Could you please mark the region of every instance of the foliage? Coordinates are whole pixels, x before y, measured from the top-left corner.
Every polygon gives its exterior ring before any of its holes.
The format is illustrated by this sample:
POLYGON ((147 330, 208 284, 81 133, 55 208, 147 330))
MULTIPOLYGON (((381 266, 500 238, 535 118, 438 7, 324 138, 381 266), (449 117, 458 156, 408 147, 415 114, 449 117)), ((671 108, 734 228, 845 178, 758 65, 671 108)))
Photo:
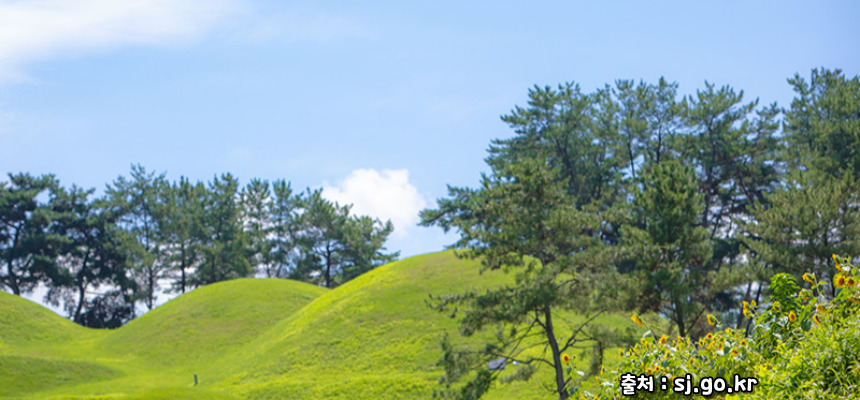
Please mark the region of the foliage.
POLYGON ((300 214, 302 198, 302 193, 294 193, 289 183, 283 180, 279 180, 272 183, 273 198, 269 204, 272 226, 269 231, 269 241, 271 268, 267 273, 274 277, 284 277, 288 275, 289 270, 293 268, 299 256, 299 234, 301 230, 300 221, 300 214))
POLYGON ((73 321, 89 326, 117 326, 129 320, 133 315, 131 296, 136 283, 126 277, 137 249, 137 242, 126 232, 116 226, 117 215, 108 210, 102 201, 89 199, 94 190, 83 190, 74 186, 69 189, 57 188, 50 203, 55 220, 51 227, 51 232, 64 238, 57 261, 64 278, 52 281, 46 298, 55 305, 62 303, 73 321), (94 299, 88 296, 89 292, 104 287, 109 288, 107 292, 96 295, 94 299), (100 313, 103 320, 97 320, 94 313, 100 313))
POLYGON ((383 243, 393 230, 393 226, 390 221, 383 224, 377 219, 350 215, 350 206, 340 206, 323 198, 321 190, 310 191, 299 203, 303 211, 299 220, 300 232, 296 234, 301 253, 295 269, 291 272, 290 277, 306 281, 317 282, 325 287, 330 288, 342 283, 385 262, 393 260, 398 254, 382 254, 383 243))
POLYGON ((584 94, 577 83, 565 83, 556 88, 536 86, 529 90, 528 108, 516 107, 507 115, 501 117, 517 135, 512 138, 493 140, 489 150, 490 154, 486 161, 495 171, 523 160, 542 160, 550 167, 556 169, 563 180, 567 194, 573 198, 573 204, 578 208, 596 202, 610 204, 621 190, 618 179, 624 161, 617 150, 618 136, 613 127, 611 116, 601 114, 602 108, 598 106, 599 94, 584 94))
MULTIPOLYGON (((814 169, 801 172, 794 172, 787 177, 784 185, 771 195, 766 196, 770 208, 758 203, 753 212, 754 221, 747 222, 739 221, 743 229, 742 241, 754 252, 756 257, 772 266, 773 273, 782 272, 791 274, 798 280, 804 272, 811 272, 823 279, 834 276, 833 269, 828 265, 832 254, 860 254, 860 183, 852 175, 843 175, 840 179, 814 169)), ((835 291, 828 294, 833 297, 835 291)))
POLYGON ((209 182, 203 210, 203 230, 202 234, 203 242, 202 253, 203 259, 191 278, 193 285, 200 286, 225 280, 251 276, 253 272, 251 262, 248 233, 243 229, 241 218, 242 210, 238 201, 239 188, 238 179, 228 173, 214 178, 209 182))
POLYGON ((36 177, 23 173, 9 176, 9 182, 0 182, 0 286, 17 295, 27 294, 41 284, 49 288, 45 301, 65 308, 71 319, 91 327, 115 327, 133 318, 140 301, 148 310, 155 307, 158 293, 169 283, 169 291, 183 293, 192 288, 216 282, 260 274, 270 277, 292 277, 332 286, 344 283, 399 256, 384 252, 384 243, 393 230, 392 223, 349 213, 350 206, 340 206, 323 198, 320 190, 294 194, 288 182, 253 179, 241 190, 237 178, 229 174, 214 177, 208 184, 183 178, 171 183, 163 173, 148 172, 142 165, 132 165, 129 177, 120 176, 108 185, 103 196, 96 198, 94 189, 63 188, 52 175, 36 177))
POLYGON ((753 317, 755 325, 748 333, 738 329, 726 328, 714 316, 709 316, 714 331, 694 342, 680 337, 672 338, 649 331, 642 338, 640 343, 622 353, 622 359, 615 369, 599 376, 601 391, 582 393, 587 398, 616 399, 624 397, 621 392, 620 377, 625 373, 652 375, 656 377, 656 391, 649 398, 677 398, 671 389, 661 390, 659 386, 661 375, 670 379, 691 374, 696 385, 704 377, 724 377, 731 387, 735 375, 755 378, 759 380, 752 393, 728 395, 724 398, 771 399, 832 399, 855 398, 860 390, 860 354, 855 353, 860 343, 860 293, 858 269, 843 258, 833 255, 839 277, 832 282, 820 280, 811 273, 804 274, 805 288, 801 288, 789 274, 777 274, 772 278, 771 287, 774 291, 771 305, 758 307, 753 303, 745 303, 743 312, 753 317), (831 286, 837 287, 837 296, 829 301, 824 295, 831 286))
POLYGON ((143 301, 149 311, 154 307, 160 279, 164 277, 168 264, 164 259, 166 248, 164 234, 166 232, 167 212, 164 196, 167 184, 165 175, 147 171, 143 166, 138 164, 131 167, 130 179, 120 176, 106 189, 106 198, 112 213, 117 216, 116 225, 134 236, 141 248, 139 256, 134 259, 134 266, 130 270, 132 277, 136 282, 135 300, 143 301))
POLYGON ((473 400, 482 397, 499 372, 485 372, 482 367, 490 359, 500 358, 521 364, 519 377, 527 380, 536 364, 545 364, 555 371, 552 391, 564 400, 570 381, 563 376, 562 352, 587 342, 602 343, 587 330, 589 319, 570 330, 557 327, 560 310, 574 309, 598 315, 609 307, 593 307, 593 289, 606 269, 594 267, 601 264, 600 240, 590 233, 600 230, 600 222, 595 213, 577 209, 567 195, 567 182, 560 169, 548 166, 543 157, 531 158, 522 157, 511 163, 494 165, 493 176, 484 176, 481 189, 470 192, 466 199, 440 200, 440 210, 426 210, 422 212, 423 223, 458 228, 462 237, 457 247, 466 247, 463 257, 480 258, 485 270, 503 269, 515 273, 515 283, 482 293, 469 291, 453 295, 436 297, 432 306, 439 311, 460 314, 460 332, 467 337, 487 328, 498 332, 480 351, 447 351, 443 359, 447 374, 442 378, 447 388, 439 392, 439 396, 473 400), (465 365, 478 372, 463 387, 453 389, 465 365), (542 353, 532 353, 532 348, 544 348, 542 353))
POLYGON ((56 264, 53 260, 56 256, 57 238, 48 231, 51 220, 50 208, 39 197, 54 189, 58 185, 56 179, 50 175, 36 177, 23 173, 15 175, 9 173, 9 183, 0 182, 0 264, 0 288, 11 290, 13 294, 19 295, 31 292, 39 283, 58 279, 56 264))
POLYGON ((189 272, 195 270, 202 260, 202 252, 205 241, 203 213, 206 199, 206 188, 202 183, 192 184, 187 178, 181 178, 179 182, 175 182, 165 188, 164 196, 166 213, 161 234, 165 241, 166 246, 165 250, 166 256, 165 261, 169 264, 170 276, 174 279, 172 290, 183 294, 190 285, 189 272))
POLYGON ((697 223, 703 206, 702 196, 697 191, 697 182, 691 169, 683 167, 675 160, 661 162, 644 175, 641 188, 636 191, 633 203, 633 224, 621 226, 622 244, 627 250, 636 266, 632 276, 633 283, 628 287, 634 305, 640 312, 651 311, 664 315, 676 325, 681 336, 696 334, 704 314, 711 305, 707 302, 714 297, 714 293, 732 286, 721 280, 715 271, 706 268, 712 253, 708 230, 697 223))
POLYGON ((268 237, 272 224, 272 214, 270 210, 270 203, 271 195, 269 181, 253 179, 241 191, 240 198, 242 214, 241 219, 245 225, 245 229, 248 234, 248 243, 252 268, 265 273, 266 277, 273 277, 273 253, 272 244, 268 237))
POLYGON ((856 150, 860 145, 860 77, 847 78, 840 69, 829 70, 823 69, 812 69, 808 82, 798 74, 788 80, 796 94, 786 114, 786 135, 787 149, 794 168, 800 169, 808 167, 815 168, 835 177, 841 177, 846 171, 856 179, 860 179, 860 155, 856 150))

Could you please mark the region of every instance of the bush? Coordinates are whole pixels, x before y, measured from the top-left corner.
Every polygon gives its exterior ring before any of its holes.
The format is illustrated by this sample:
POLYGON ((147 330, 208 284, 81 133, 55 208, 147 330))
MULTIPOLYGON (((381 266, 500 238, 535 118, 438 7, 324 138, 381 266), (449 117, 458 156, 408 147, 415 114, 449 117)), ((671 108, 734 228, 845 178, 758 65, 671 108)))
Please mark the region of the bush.
MULTIPOLYGON (((674 379, 690 376, 692 384, 704 390, 695 396, 722 399, 839 399, 860 397, 860 296, 858 270, 848 259, 833 256, 838 271, 832 283, 818 281, 814 275, 804 274, 804 289, 789 275, 777 274, 772 279, 771 304, 765 307, 744 303, 744 314, 753 319, 754 325, 750 332, 728 328, 722 329, 720 321, 708 314, 708 320, 714 327, 714 331, 694 342, 687 338, 656 337, 649 330, 636 345, 621 354, 621 362, 612 370, 593 377, 599 384, 596 394, 580 389, 583 378, 580 373, 568 372, 579 381, 570 390, 571 395, 586 399, 628 399, 622 392, 621 379, 624 374, 653 376, 654 392, 638 390, 635 398, 671 399, 679 397, 674 391, 674 379), (701 396, 708 385, 707 378, 721 378, 727 383, 726 387, 734 387, 735 376, 757 380, 752 393, 732 394, 715 392, 710 396, 701 396), (836 296, 827 299, 831 283, 836 289, 836 296), (666 390, 661 389, 662 377, 666 378, 666 390)), ((634 317, 634 322, 642 323, 634 317)))

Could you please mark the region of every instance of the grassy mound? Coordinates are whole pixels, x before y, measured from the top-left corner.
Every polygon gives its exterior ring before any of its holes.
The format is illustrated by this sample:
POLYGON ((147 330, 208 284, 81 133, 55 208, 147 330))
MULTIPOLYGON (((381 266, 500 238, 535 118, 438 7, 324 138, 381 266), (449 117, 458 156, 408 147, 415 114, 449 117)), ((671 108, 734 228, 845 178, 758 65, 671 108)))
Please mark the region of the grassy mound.
POLYGON ((181 366, 189 368, 213 361, 232 348, 249 341, 298 310, 312 300, 326 292, 323 288, 296 281, 272 279, 240 279, 208 285, 181 296, 129 323, 106 338, 102 344, 104 349, 115 355, 142 359, 147 364, 160 367, 181 366))
MULTIPOLYGON (((472 289, 480 290, 512 282, 512 277, 500 272, 479 273, 479 262, 459 259, 451 251, 409 258, 380 267, 330 291, 307 284, 284 280, 244 279, 210 285, 181 296, 118 329, 106 332, 81 328, 28 301, 0 293, 0 357, 0 376, 17 377, 23 381, 0 395, 28 398, 160 398, 311 399, 348 397, 354 399, 409 399, 430 397, 442 370, 436 364, 440 354, 439 340, 445 332, 456 336, 457 321, 436 312, 425 305, 429 294, 444 295, 472 289), (198 374, 199 384, 194 387, 193 374, 198 374)), ((545 367, 528 383, 499 384, 487 397, 491 399, 533 399, 547 396, 541 384, 552 381, 545 367)), ((610 315, 599 321, 605 325, 625 324, 626 316, 610 315)), ((576 315, 559 315, 560 320, 576 321, 576 315)), ((607 349, 607 356, 618 352, 607 349)))
MULTIPOLYGON (((378 268, 323 295, 255 340, 238 349, 222 363, 207 371, 218 382, 215 387, 253 399, 282 398, 305 399, 334 398, 345 393, 356 399, 430 398, 442 371, 436 364, 440 356, 439 338, 445 333, 456 335, 457 322, 429 308, 425 303, 429 294, 442 295, 474 289, 479 290, 512 282, 512 276, 497 271, 480 274, 478 261, 458 259, 449 251, 410 258, 378 268)), ((489 398, 508 399, 533 399, 547 394, 540 384, 534 382, 500 385, 489 398)), ((609 315, 600 322, 611 325, 630 324, 625 316, 609 315)), ((549 370, 544 368, 534 379, 550 382, 549 370)), ((577 316, 565 315, 571 321, 577 316)), ((606 354, 618 352, 613 349, 606 354)))
POLYGON ((74 399, 79 398, 236 398, 224 393, 193 386, 193 375, 198 367, 219 359, 231 349, 249 341, 301 308, 327 290, 309 284, 285 280, 244 279, 209 285, 181 296, 116 330, 96 330, 83 328, 34 303, 0 292, 0 375, 1 397, 74 399))
POLYGON ((299 399, 317 399, 350 392, 354 398, 424 398, 431 394, 439 371, 435 364, 439 356, 439 339, 442 334, 456 329, 456 322, 428 308, 425 303, 429 293, 444 294, 476 287, 486 287, 503 283, 509 277, 499 274, 479 276, 477 263, 455 258, 451 252, 413 257, 375 269, 323 295, 249 344, 238 349, 221 364, 210 370, 222 387, 255 398, 277 398, 283 396, 299 399))
POLYGON ((83 333, 86 329, 63 318, 46 308, 29 300, 0 291, 0 350, 4 343, 22 345, 29 343, 44 344, 68 341, 83 333))

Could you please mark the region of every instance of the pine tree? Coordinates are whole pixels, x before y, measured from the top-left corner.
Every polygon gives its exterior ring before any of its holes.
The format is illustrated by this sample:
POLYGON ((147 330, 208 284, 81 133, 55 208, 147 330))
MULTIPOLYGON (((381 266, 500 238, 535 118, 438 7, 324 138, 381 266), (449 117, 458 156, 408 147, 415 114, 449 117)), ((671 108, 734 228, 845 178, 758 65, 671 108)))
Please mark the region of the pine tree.
POLYGON ((754 212, 755 220, 744 225, 744 241, 760 259, 772 267, 771 274, 780 272, 792 274, 799 282, 803 273, 812 272, 821 281, 831 281, 834 274, 831 258, 833 254, 855 255, 860 254, 860 183, 850 173, 838 178, 816 169, 805 171, 795 171, 788 176, 786 182, 777 192, 767 196, 769 207, 758 204, 754 212))
POLYGON ((664 315, 677 326, 679 334, 683 336, 689 335, 703 317, 715 292, 725 289, 718 281, 714 270, 709 270, 706 263, 711 258, 712 246, 708 230, 698 224, 703 205, 702 195, 697 192, 698 184, 691 168, 680 166, 677 161, 663 161, 643 176, 641 187, 636 191, 633 203, 633 223, 622 227, 622 243, 636 264, 632 277, 635 284, 630 293, 641 312, 652 311, 664 315))
POLYGON ((813 69, 808 82, 798 75, 788 80, 797 94, 786 114, 786 126, 785 139, 792 163, 794 169, 815 168, 833 176, 841 176, 846 170, 854 175, 855 179, 860 179, 860 154, 857 150, 860 146, 860 75, 848 79, 841 70, 813 69))
POLYGON ((105 201, 89 199, 94 190, 84 190, 73 186, 68 190, 59 187, 51 198, 51 208, 56 217, 50 229, 65 239, 57 262, 65 274, 66 280, 52 282, 47 297, 49 301, 55 305, 63 304, 71 319, 78 323, 93 327, 116 327, 131 319, 134 314, 133 292, 135 288, 135 282, 128 278, 128 271, 132 267, 134 258, 142 256, 134 236, 117 226, 119 214, 112 212, 105 201), (90 312, 93 306, 100 308, 98 317, 90 312), (93 292, 101 288, 107 289, 102 293, 93 292), (112 307, 106 308, 109 302, 112 307))
POLYGON ((272 242, 268 236, 273 230, 272 214, 271 210, 272 200, 268 181, 256 179, 252 179, 241 192, 242 218, 249 241, 249 250, 253 268, 262 272, 268 277, 275 276, 272 242))
POLYGON ((393 231, 393 225, 390 220, 383 224, 380 220, 365 216, 352 216, 347 222, 345 239, 347 243, 345 263, 341 270, 340 279, 341 283, 352 279, 381 265, 391 262, 399 256, 399 252, 388 254, 383 253, 385 240, 393 231))
POLYGON ((239 201, 238 182, 231 174, 227 173, 215 178, 209 183, 204 209, 203 234, 205 240, 202 250, 203 260, 195 272, 192 280, 194 285, 199 286, 226 280, 250 276, 253 272, 248 249, 248 237, 242 228, 241 217, 241 209, 239 201))
POLYGON ((160 288, 159 282, 168 270, 165 258, 165 247, 163 232, 167 210, 164 203, 165 188, 168 184, 164 173, 147 172, 143 166, 138 164, 131 167, 130 179, 120 176, 107 189, 107 195, 114 213, 120 216, 119 224, 136 238, 144 250, 133 271, 134 278, 138 283, 136 297, 144 302, 148 310, 154 308, 157 298, 156 294, 160 288))
POLYGON ((9 173, 9 182, 0 182, 0 264, 0 287, 10 290, 13 294, 18 295, 29 293, 41 282, 47 282, 59 278, 55 260, 58 243, 58 237, 47 231, 51 221, 51 213, 49 207, 38 197, 58 188, 58 184, 55 178, 49 174, 37 178, 23 172, 15 175, 9 173))
POLYGON ((600 218, 592 210, 578 210, 567 191, 569 181, 560 168, 548 166, 545 158, 519 158, 516 162, 495 164, 493 174, 483 177, 480 190, 450 188, 450 198, 439 200, 439 209, 422 211, 422 224, 439 226, 446 230, 457 229, 462 237, 455 247, 467 249, 460 256, 480 259, 485 270, 516 271, 516 283, 482 293, 470 292, 435 297, 434 309, 460 315, 460 330, 466 337, 486 328, 496 328, 497 338, 477 352, 457 350, 447 340, 442 342, 446 350, 442 363, 447 370, 443 380, 449 387, 442 395, 464 399, 480 398, 499 374, 484 371, 482 367, 490 359, 499 358, 520 363, 523 367, 516 375, 527 380, 540 362, 549 365, 554 373, 553 392, 562 400, 571 394, 572 382, 566 372, 562 354, 574 346, 593 341, 586 328, 588 322, 572 330, 558 328, 558 311, 571 308, 592 313, 592 318, 604 310, 595 310, 591 302, 596 292, 607 280, 597 279, 612 268, 599 250, 603 242, 591 233, 600 229, 600 218), (540 338, 538 344, 546 350, 541 354, 527 353, 521 345, 525 337, 540 338), (458 392, 449 388, 465 370, 479 370, 458 392))
POLYGON ((269 239, 269 245, 271 261, 272 276, 277 277, 289 276, 293 267, 299 256, 299 236, 301 227, 300 212, 302 199, 300 194, 294 194, 289 183, 283 180, 277 180, 272 185, 274 197, 270 205, 270 219, 272 223, 271 235, 269 239))
POLYGON ((204 206, 207 194, 205 186, 201 183, 193 184, 183 176, 178 183, 174 183, 166 188, 164 197, 166 213, 162 233, 167 247, 166 258, 172 272, 173 279, 172 290, 183 294, 190 285, 189 278, 190 273, 199 267, 202 257, 202 248, 206 240, 204 229, 204 206))
POLYGON ((351 206, 342 206, 323 197, 321 189, 312 191, 308 189, 307 193, 300 201, 301 213, 297 238, 300 254, 294 269, 290 273, 291 278, 316 283, 328 288, 332 288, 345 282, 384 263, 394 260, 398 254, 383 254, 383 244, 394 228, 389 221, 383 224, 379 221, 366 216, 355 216, 350 214, 351 206))

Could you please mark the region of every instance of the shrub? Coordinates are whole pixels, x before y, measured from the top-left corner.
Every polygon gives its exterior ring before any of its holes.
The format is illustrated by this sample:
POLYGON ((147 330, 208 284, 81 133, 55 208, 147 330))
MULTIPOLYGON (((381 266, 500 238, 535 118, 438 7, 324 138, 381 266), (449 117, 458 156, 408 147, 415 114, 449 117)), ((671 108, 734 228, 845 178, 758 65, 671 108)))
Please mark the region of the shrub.
POLYGON ((719 320, 709 314, 708 320, 714 327, 713 331, 695 341, 679 337, 655 336, 650 330, 641 338, 640 343, 621 353, 621 361, 614 369, 593 377, 600 385, 594 393, 579 389, 584 379, 593 379, 575 371, 567 370, 578 383, 570 388, 570 395, 586 399, 628 399, 622 392, 621 379, 624 374, 653 376, 654 392, 638 390, 636 398, 670 399, 679 397, 673 390, 675 378, 690 376, 692 385, 705 389, 703 378, 722 378, 729 387, 734 387, 735 376, 756 379, 752 393, 714 393, 710 396, 693 395, 719 399, 833 399, 856 398, 860 395, 860 296, 858 270, 849 259, 833 256, 838 271, 833 282, 820 282, 812 273, 802 276, 808 288, 801 288, 790 275, 778 274, 771 279, 771 304, 765 307, 744 303, 743 313, 755 321, 750 332, 729 328, 723 329, 719 320), (836 295, 828 300, 826 294, 831 284, 836 287, 836 295), (666 378, 666 390, 662 389, 662 377, 666 378))

